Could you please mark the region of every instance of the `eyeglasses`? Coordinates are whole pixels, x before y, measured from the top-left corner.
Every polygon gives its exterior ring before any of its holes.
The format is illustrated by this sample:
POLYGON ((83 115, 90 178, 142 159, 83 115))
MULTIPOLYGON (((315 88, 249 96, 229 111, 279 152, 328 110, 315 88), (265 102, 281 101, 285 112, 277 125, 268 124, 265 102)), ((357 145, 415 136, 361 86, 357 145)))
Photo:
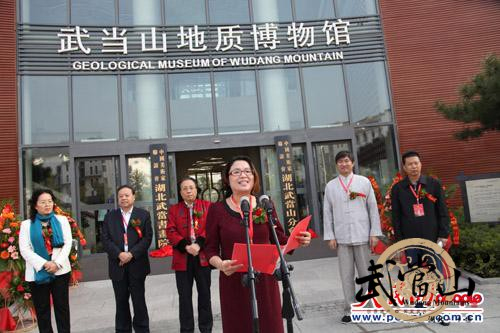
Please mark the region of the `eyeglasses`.
POLYGON ((38 201, 37 204, 41 206, 53 205, 54 202, 51 200, 47 201, 38 201))
POLYGON ((240 177, 242 174, 243 172, 247 177, 253 176, 253 173, 251 169, 246 169, 242 170, 238 169, 234 169, 229 172, 229 174, 238 177, 240 177))

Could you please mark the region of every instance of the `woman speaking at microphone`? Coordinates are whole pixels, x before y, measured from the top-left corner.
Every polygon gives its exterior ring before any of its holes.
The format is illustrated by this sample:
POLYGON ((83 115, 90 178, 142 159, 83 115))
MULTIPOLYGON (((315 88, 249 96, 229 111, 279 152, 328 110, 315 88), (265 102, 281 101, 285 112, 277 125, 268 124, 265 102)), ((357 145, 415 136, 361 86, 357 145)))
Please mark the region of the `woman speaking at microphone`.
MULTIPOLYGON (((251 214, 249 220, 251 241, 255 244, 272 244, 272 237, 267 220, 264 215, 256 216, 257 200, 255 196, 260 190, 260 179, 252 162, 248 157, 239 156, 232 159, 226 166, 223 179, 226 199, 210 206, 207 217, 206 235, 207 235, 205 251, 210 264, 222 272, 219 276, 220 298, 223 332, 252 332, 252 312, 250 298, 250 289, 243 286, 241 280, 243 273, 235 272, 244 267, 231 259, 234 243, 246 243, 246 237, 245 228, 242 223, 242 215, 240 207, 240 199, 245 196, 249 197, 251 214)), ((281 317, 281 305, 278 284, 272 275, 261 274, 256 283, 256 292, 260 332, 278 333, 283 332, 283 321, 281 317)), ((281 225, 277 220, 275 210, 272 214, 276 220, 276 233, 281 244, 286 244, 287 238, 281 225)), ((307 231, 296 237, 303 247, 310 243, 311 236, 307 231)))

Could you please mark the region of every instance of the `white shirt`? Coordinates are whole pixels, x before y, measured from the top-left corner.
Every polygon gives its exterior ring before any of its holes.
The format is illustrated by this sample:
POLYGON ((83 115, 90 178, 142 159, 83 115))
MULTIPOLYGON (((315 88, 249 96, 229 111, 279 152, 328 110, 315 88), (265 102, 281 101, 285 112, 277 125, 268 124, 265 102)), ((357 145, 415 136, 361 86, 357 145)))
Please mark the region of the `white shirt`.
MULTIPOLYGON (((26 260, 25 281, 34 281, 35 269, 37 272, 42 269, 47 260, 35 253, 30 238, 30 228, 33 222, 29 219, 22 222, 19 237, 19 245, 21 256, 26 260)), ((59 275, 65 274, 71 271, 71 265, 69 260, 69 256, 72 245, 72 239, 71 228, 67 219, 65 216, 57 215, 55 217, 59 220, 63 234, 64 244, 61 248, 53 248, 53 252, 50 260, 53 261, 61 268, 54 274, 59 275)))
POLYGON ((326 185, 323 206, 324 240, 331 240, 335 239, 340 244, 345 244, 356 245, 368 243, 370 236, 381 236, 380 218, 374 192, 370 182, 366 177, 358 175, 352 174, 346 177, 340 176, 332 180, 326 185), (349 187, 349 192, 356 192, 366 194, 366 198, 358 197, 353 200, 351 200, 340 182, 339 177, 341 177, 344 184, 347 187, 351 178, 354 177, 349 187))
POLYGON ((128 212, 125 212, 121 207, 120 209, 122 216, 127 226, 127 228, 131 217, 131 215, 133 210, 133 206, 128 212))

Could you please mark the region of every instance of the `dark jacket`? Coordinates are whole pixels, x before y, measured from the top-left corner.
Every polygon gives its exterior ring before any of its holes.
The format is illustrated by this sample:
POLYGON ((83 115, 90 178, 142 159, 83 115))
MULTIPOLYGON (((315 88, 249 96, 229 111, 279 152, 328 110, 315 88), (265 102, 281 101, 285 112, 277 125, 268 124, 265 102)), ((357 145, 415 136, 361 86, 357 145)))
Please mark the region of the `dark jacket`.
POLYGON ((419 200, 423 204, 425 216, 416 217, 414 213, 413 205, 418 202, 410 188, 410 182, 408 176, 393 186, 391 193, 392 215, 392 219, 395 235, 397 241, 410 238, 423 238, 431 241, 436 242, 438 238, 447 238, 449 233, 449 227, 450 221, 443 190, 441 184, 437 179, 426 176, 421 176, 418 183, 422 185, 421 189, 425 191, 437 200, 434 202, 427 197, 419 200))
MULTIPOLYGON (((150 273, 150 265, 148 255, 148 249, 151 243, 153 235, 150 216, 149 212, 143 209, 134 207, 132 211, 127 230, 128 244, 129 252, 133 254, 133 259, 127 263, 130 274, 138 278, 144 277, 150 273), (142 237, 141 239, 132 224, 133 219, 141 222, 139 227, 142 232, 142 237)), ((104 220, 102 232, 102 240, 103 246, 108 255, 108 259, 109 277, 113 280, 122 280, 125 267, 119 265, 119 254, 124 251, 124 228, 120 209, 114 209, 107 213, 104 220)))
MULTIPOLYGON (((167 227, 167 236, 170 243, 173 247, 172 269, 178 271, 186 271, 187 267, 187 253, 184 246, 191 244, 190 236, 191 226, 189 214, 189 210, 184 202, 180 202, 169 207, 167 227)), ((194 203, 194 210, 202 215, 199 217, 195 217, 195 232, 196 242, 200 247, 199 257, 201 266, 209 266, 203 249, 205 244, 206 232, 205 233, 207 211, 211 203, 207 201, 196 199, 194 203)))

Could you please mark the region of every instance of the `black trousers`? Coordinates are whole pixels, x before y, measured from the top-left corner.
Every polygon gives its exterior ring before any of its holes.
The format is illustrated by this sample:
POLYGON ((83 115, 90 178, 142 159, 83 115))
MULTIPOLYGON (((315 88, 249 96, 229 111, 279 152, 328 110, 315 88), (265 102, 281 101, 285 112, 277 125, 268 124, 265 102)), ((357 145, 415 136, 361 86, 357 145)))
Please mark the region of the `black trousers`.
POLYGON ((52 333, 53 331, 51 323, 51 309, 50 296, 52 295, 57 328, 58 333, 69 333, 70 331, 69 289, 69 281, 71 273, 61 275, 57 275, 51 283, 45 284, 36 284, 34 281, 29 283, 38 323, 39 333, 52 333))
POLYGON ((201 266, 199 260, 199 256, 194 256, 187 254, 187 271, 175 271, 176 281, 179 297, 179 310, 180 332, 194 332, 194 320, 192 298, 193 281, 195 279, 198 293, 198 325, 200 332, 211 332, 213 324, 213 319, 211 307, 211 297, 210 293, 211 279, 211 272, 210 268, 201 266))
POLYGON ((115 297, 116 308, 115 323, 115 329, 117 333, 131 333, 133 328, 136 333, 149 333, 149 318, 145 298, 145 277, 139 279, 131 275, 127 266, 124 273, 123 279, 118 281, 114 280, 112 281, 115 297), (129 303, 129 297, 131 297, 134 311, 134 316, 132 321, 130 310, 129 303))

